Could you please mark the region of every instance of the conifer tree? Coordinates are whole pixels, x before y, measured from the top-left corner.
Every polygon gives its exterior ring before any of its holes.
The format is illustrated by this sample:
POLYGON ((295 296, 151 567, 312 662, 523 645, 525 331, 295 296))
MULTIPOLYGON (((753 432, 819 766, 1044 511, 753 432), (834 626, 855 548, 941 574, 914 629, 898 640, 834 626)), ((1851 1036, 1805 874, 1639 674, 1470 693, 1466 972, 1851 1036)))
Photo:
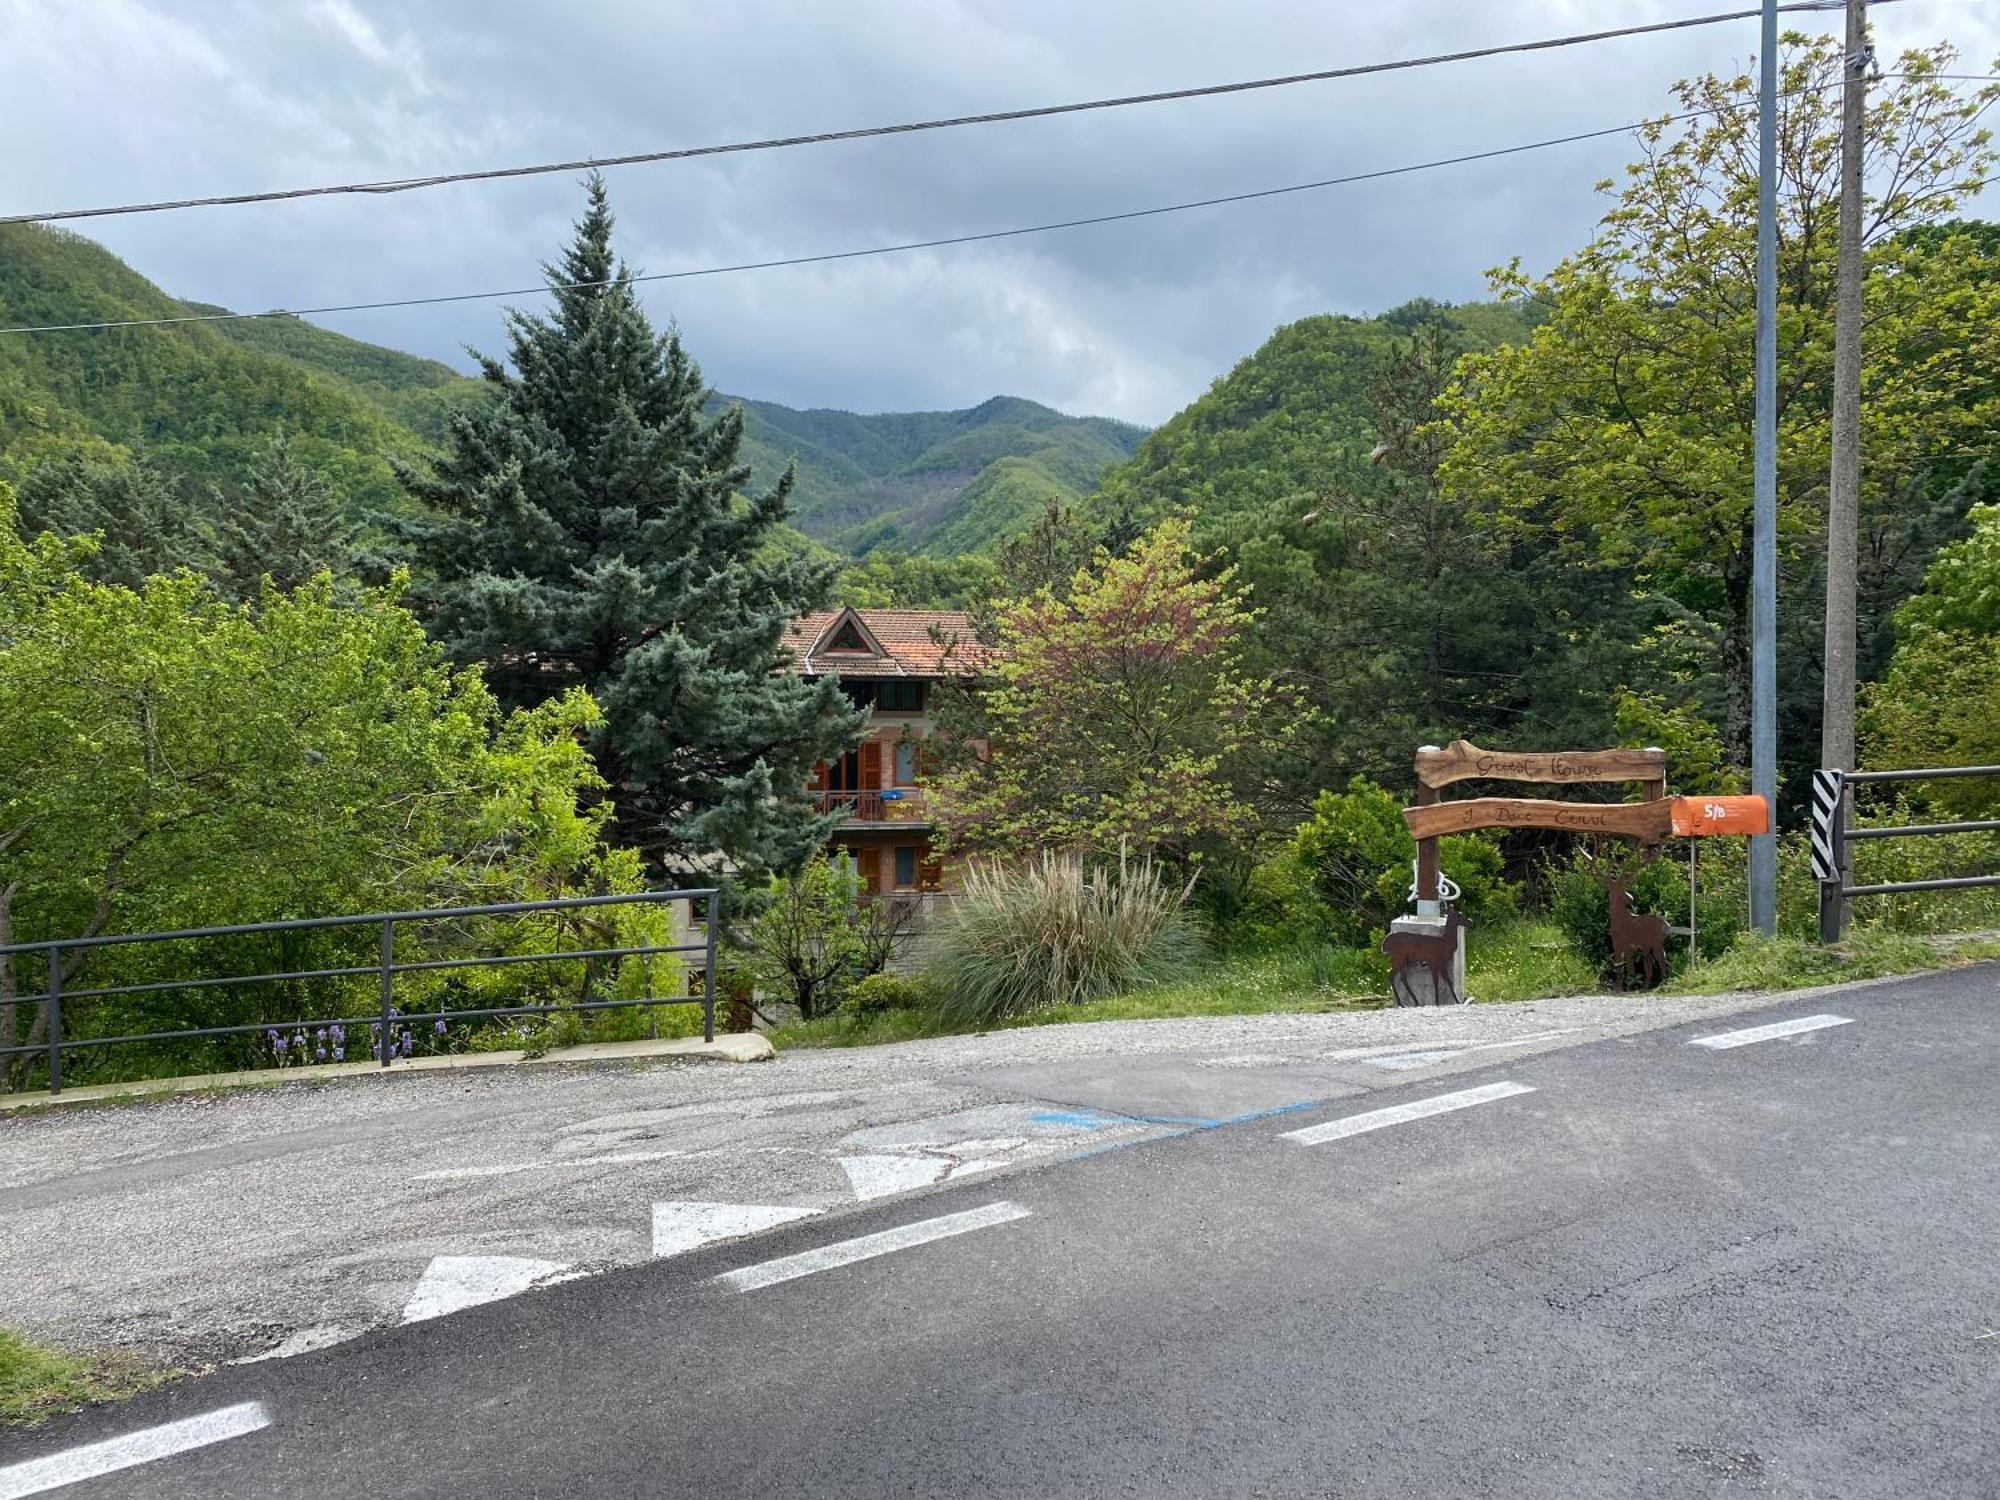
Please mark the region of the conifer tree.
POLYGON ((26 540, 45 532, 61 536, 96 534, 99 544, 83 570, 95 581, 137 589, 146 578, 186 567, 201 569, 208 565, 213 538, 210 518, 200 505, 191 505, 168 478, 142 456, 124 464, 103 464, 74 451, 44 459, 20 487, 16 530, 26 540))
POLYGON ((761 494, 749 495, 740 407, 705 419, 703 376, 674 331, 655 333, 611 247, 613 221, 602 180, 593 177, 572 244, 544 272, 555 291, 549 316, 509 311, 509 361, 479 357, 498 400, 456 418, 434 472, 401 476, 429 516, 401 526, 426 571, 430 629, 457 659, 483 663, 493 689, 508 706, 530 706, 577 686, 588 688, 606 712, 593 749, 616 802, 618 835, 670 866, 720 852, 748 874, 795 867, 821 843, 828 825, 804 794, 811 767, 857 741, 862 718, 833 683, 780 673, 780 640, 790 621, 827 603, 836 569, 782 544, 791 472, 761 494))
POLYGON ((233 500, 218 491, 213 501, 217 514, 215 557, 217 580, 224 592, 238 599, 255 600, 266 576, 287 593, 324 571, 342 577, 354 566, 353 531, 324 475, 298 458, 289 437, 280 431, 252 467, 243 491, 233 500))

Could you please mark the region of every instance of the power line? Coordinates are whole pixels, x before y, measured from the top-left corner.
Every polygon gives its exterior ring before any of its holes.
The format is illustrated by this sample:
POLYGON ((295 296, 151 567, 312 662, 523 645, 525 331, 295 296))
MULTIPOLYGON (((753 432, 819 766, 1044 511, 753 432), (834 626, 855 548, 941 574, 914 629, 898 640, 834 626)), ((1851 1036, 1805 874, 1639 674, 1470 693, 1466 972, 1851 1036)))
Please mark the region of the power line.
MULTIPOLYGON (((1275 77, 1069 103, 747 141, 407 178, 0 216, 0 224, 59 221, 345 195, 384 195, 446 185, 772 150, 1038 118, 1255 91, 1514 54, 1527 53, 1755 18, 1761 10, 1747 9, 1600 31, 1275 77)), ((1777 7, 1782 13, 1839 10, 1844 0, 1791 0, 1777 7)))
MULTIPOLYGON (((1632 132, 1646 125, 1671 125, 1720 113, 1713 107, 1654 119, 1327 179, 1131 210, 994 230, 846 250, 575 282, 545 282, 529 287, 251 312, 199 313, 159 318, 0 327, 0 335, 62 333, 308 316, 532 296, 555 292, 678 280, 844 261, 997 240, 1154 217, 1302 193, 1495 159, 1632 132)), ((1989 82, 2000 81, 2000 75, 1926 75, 1930 77, 1989 82)), ((1978 191, 1988 180, 1968 186, 1978 191)))

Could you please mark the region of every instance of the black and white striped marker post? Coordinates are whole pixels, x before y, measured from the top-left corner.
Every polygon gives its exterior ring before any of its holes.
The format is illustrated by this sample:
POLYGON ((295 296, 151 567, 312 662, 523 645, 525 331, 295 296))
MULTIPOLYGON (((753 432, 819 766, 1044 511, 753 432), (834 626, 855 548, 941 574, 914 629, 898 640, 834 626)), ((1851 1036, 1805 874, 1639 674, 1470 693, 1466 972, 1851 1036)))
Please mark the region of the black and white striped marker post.
POLYGON ((1822 943, 1838 942, 1844 933, 1846 910, 1844 883, 1846 877, 1845 822, 1845 779, 1843 771, 1820 769, 1813 773, 1810 839, 1812 872, 1820 884, 1819 933, 1822 943))

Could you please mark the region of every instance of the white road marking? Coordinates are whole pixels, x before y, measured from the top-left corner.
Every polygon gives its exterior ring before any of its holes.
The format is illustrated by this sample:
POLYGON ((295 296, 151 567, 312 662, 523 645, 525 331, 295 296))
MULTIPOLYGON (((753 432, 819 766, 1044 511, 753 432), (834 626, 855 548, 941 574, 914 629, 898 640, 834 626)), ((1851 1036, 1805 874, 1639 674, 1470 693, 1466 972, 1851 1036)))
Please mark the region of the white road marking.
POLYGON ((403 1310, 402 1321, 406 1324, 425 1320, 515 1295, 571 1269, 568 1264, 520 1257, 494 1256, 438 1256, 431 1261, 403 1310))
POLYGON ((1689 1044, 1716 1050, 1724 1050, 1768 1040, 1852 1023, 1852 1019, 1830 1014, 1820 1014, 1694 1039, 1689 1044))
POLYGON ((1285 1133, 1285 1137, 1303 1145, 1312 1145, 1365 1133, 1389 1126, 1413 1121, 1535 1091, 1533 1087, 1512 1082, 1500 1082, 1367 1112, 1285 1133))
POLYGON ((1466 1054, 1466 1049, 1412 1052, 1366 1059, 1368 1065, 1387 1070, 1412 1070, 1457 1058, 1466 1054))
POLYGON ((864 1201, 929 1185, 942 1180, 953 1164, 949 1161, 937 1158, 883 1155, 841 1156, 840 1163, 847 1175, 857 1199, 864 1201))
POLYGON ((747 1292, 935 1241, 1029 1217, 1032 1211, 1006 1200, 979 1208, 930 1219, 742 1268, 716 1278, 734 1290, 747 1292))
POLYGON ((1009 1165, 1006 1161, 995 1159, 975 1159, 959 1163, 954 1166, 949 1174, 951 1181, 977 1173, 991 1170, 1009 1165))
POLYGON ((694 1201, 666 1201, 653 1204, 652 1243, 654 1257, 674 1256, 711 1242, 748 1235, 818 1213, 815 1208, 694 1201))
POLYGON ((0 1500, 17 1500, 259 1431, 270 1425, 269 1413, 261 1402, 251 1401, 0 1468, 0 1500))

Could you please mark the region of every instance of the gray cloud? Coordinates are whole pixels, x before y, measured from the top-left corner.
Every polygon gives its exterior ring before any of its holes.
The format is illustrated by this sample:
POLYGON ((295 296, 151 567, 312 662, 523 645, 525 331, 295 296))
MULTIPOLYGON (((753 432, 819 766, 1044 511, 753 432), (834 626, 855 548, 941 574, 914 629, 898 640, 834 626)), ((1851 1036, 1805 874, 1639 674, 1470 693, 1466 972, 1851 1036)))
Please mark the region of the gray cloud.
MULTIPOLYGON (((735 4, 323 1, 103 0, 87 6, 0 0, 0 97, 13 141, 0 201, 6 211, 397 175, 839 127, 1248 77, 1706 12, 1716 0, 1525 0, 1510 8, 1430 0, 1375 6, 1278 0, 1263 5, 847 0, 741 0, 735 4)), ((1459 300, 1481 295, 1484 269, 1515 255, 1542 267, 1583 241, 1602 208, 1590 185, 1628 159, 1617 139, 1252 205, 866 261, 660 284, 645 294, 656 318, 677 320, 713 383, 748 396, 866 410, 961 406, 1007 391, 1071 410, 1159 422, 1285 321, 1317 311, 1376 312, 1420 294, 1459 300)), ((1618 123, 1662 110, 1673 78, 1747 61, 1756 35, 1748 22, 1561 52, 1127 111, 613 172, 612 189, 627 261, 660 271, 984 230, 1332 176, 1618 123)), ((576 183, 552 178, 454 187, 384 199, 328 200, 101 221, 81 227, 176 294, 247 309, 530 285, 577 210, 576 183)), ((469 304, 326 318, 345 333, 462 363, 461 346, 503 347, 499 306, 469 304)), ((1876 16, 1888 49, 1950 37, 1981 70, 2000 49, 2000 18, 1958 0, 1904 0, 1876 16)))

